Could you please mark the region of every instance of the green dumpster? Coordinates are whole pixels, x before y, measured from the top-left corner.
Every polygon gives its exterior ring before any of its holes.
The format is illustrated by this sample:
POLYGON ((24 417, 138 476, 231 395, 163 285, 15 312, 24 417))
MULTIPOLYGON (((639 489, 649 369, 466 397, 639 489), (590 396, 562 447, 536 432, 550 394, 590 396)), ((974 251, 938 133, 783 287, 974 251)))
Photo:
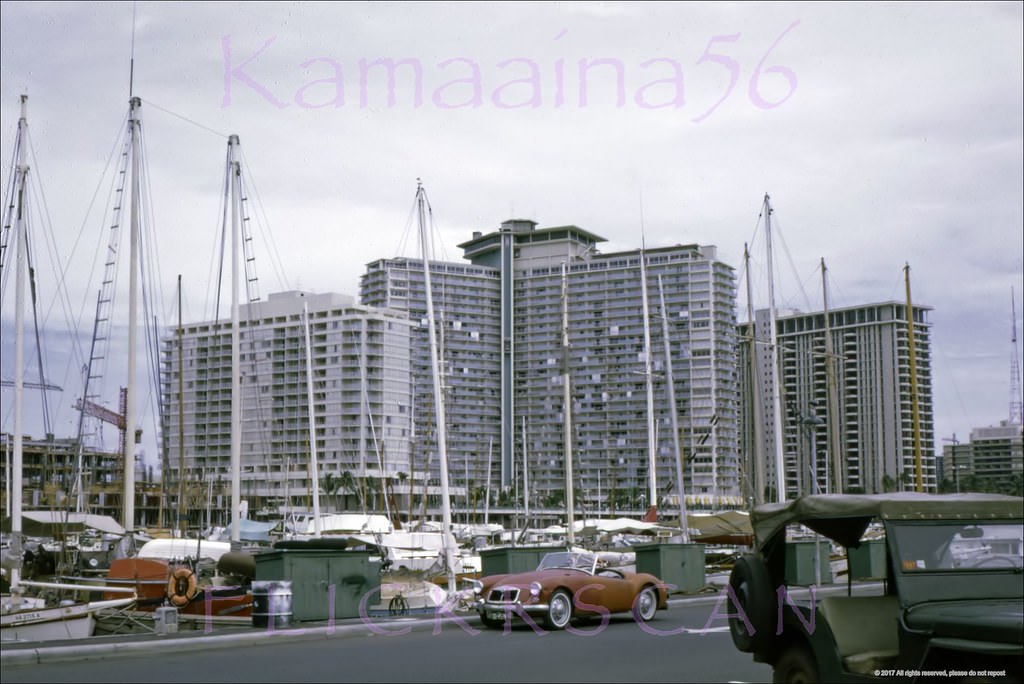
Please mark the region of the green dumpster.
POLYGON ((877 579, 886 577, 886 543, 884 539, 876 539, 861 542, 860 547, 848 549, 848 566, 851 579, 877 579))
POLYGON ((354 618, 360 616, 360 605, 365 596, 364 609, 379 603, 380 575, 379 556, 366 551, 350 551, 326 548, 276 548, 272 551, 255 555, 257 581, 282 581, 291 583, 291 618, 298 622, 354 618))
POLYGON ((565 547, 551 546, 520 546, 516 547, 506 547, 481 550, 481 576, 501 575, 535 571, 543 557, 549 553, 566 551, 565 547))
POLYGON ((785 557, 785 580, 787 585, 802 586, 816 585, 820 576, 820 584, 827 584, 832 582, 830 559, 830 542, 823 538, 819 540, 793 541, 787 542, 785 557), (815 553, 816 549, 819 566, 815 568, 815 553))
POLYGON ((648 573, 656 576, 666 584, 670 593, 685 593, 698 591, 706 586, 705 569, 705 549, 703 544, 667 543, 660 543, 636 546, 636 572, 648 573))

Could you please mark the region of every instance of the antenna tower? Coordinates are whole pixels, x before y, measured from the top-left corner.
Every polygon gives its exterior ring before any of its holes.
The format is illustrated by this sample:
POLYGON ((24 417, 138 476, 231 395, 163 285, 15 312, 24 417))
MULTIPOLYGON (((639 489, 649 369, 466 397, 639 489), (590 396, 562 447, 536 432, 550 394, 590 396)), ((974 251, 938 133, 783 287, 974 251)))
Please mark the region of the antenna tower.
POLYGON ((1017 340, 1017 328, 1014 293, 1012 288, 1011 290, 1012 327, 1011 334, 1012 351, 1011 370, 1009 423, 1015 425, 1024 423, 1022 394, 1021 373, 1019 358, 1019 350, 1017 340))

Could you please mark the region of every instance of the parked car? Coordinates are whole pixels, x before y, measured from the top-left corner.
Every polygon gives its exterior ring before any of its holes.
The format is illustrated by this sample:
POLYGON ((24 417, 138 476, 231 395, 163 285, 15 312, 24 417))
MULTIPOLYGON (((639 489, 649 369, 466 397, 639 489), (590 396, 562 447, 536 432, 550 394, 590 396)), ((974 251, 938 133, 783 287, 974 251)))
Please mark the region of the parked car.
POLYGON ((474 587, 476 608, 484 625, 490 628, 502 627, 510 620, 540 620, 548 630, 563 630, 574 618, 606 616, 616 613, 632 613, 637 621, 646 622, 654 618, 657 610, 667 608, 667 590, 658 577, 645 573, 635 573, 604 566, 595 554, 565 551, 545 554, 534 572, 488 576, 478 581, 474 587))
POLYGON ((766 504, 751 511, 756 553, 741 556, 729 576, 729 628, 735 647, 774 667, 774 682, 1023 681, 1022 660, 1024 653, 1024 498, 982 494, 939 495, 900 493, 880 495, 813 495, 782 504, 766 504), (799 524, 847 550, 860 549, 870 525, 885 537, 875 549, 885 555, 879 580, 859 586, 855 596, 849 573, 845 595, 820 596, 804 605, 789 598, 786 577, 793 575, 793 531, 799 524))

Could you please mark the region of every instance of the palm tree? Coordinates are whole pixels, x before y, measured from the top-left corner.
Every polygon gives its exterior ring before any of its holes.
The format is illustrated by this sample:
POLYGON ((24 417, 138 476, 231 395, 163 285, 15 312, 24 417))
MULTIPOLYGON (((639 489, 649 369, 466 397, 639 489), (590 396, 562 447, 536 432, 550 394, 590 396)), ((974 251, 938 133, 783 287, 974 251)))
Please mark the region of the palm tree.
POLYGON ((339 486, 348 494, 357 494, 360 492, 355 479, 349 469, 341 472, 339 480, 339 486))
POLYGON ((330 497, 332 490, 336 485, 336 479, 333 473, 327 472, 322 478, 321 486, 326 496, 330 497))
MULTIPOLYGON (((409 478, 409 476, 405 471, 400 471, 397 473, 397 477, 401 485, 405 484, 409 478)), ((408 490, 410 512, 408 520, 411 521, 412 519, 411 506, 412 508, 412 488, 410 483, 408 490)))

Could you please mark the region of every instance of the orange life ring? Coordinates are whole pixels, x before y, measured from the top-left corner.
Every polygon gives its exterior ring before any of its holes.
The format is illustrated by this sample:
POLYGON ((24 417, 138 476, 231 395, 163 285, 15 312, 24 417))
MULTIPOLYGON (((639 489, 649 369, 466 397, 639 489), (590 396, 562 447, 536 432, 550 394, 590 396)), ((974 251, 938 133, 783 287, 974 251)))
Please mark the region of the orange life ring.
POLYGON ((188 604, 196 595, 198 590, 196 576, 189 567, 179 566, 172 573, 168 581, 167 590, 167 595, 170 601, 174 606, 182 607, 188 604))

